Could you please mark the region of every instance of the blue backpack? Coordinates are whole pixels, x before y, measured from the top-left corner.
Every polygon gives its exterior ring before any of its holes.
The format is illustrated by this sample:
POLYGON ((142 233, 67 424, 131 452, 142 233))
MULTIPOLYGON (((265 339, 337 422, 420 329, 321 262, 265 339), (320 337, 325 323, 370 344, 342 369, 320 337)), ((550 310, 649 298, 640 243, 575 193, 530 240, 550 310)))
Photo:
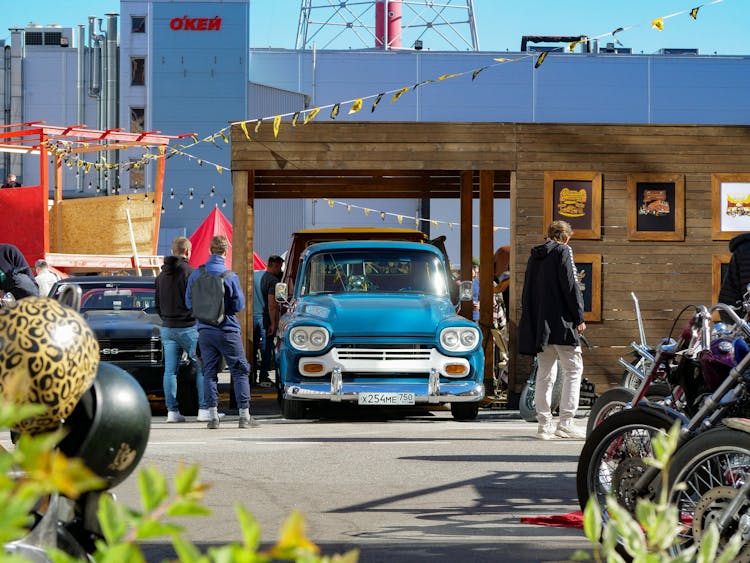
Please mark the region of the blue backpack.
POLYGON ((192 313, 194 318, 205 324, 216 326, 220 325, 225 319, 225 306, 224 302, 225 288, 224 280, 230 275, 235 273, 231 270, 226 270, 220 275, 210 274, 204 265, 200 265, 199 274, 190 285, 191 291, 192 313))

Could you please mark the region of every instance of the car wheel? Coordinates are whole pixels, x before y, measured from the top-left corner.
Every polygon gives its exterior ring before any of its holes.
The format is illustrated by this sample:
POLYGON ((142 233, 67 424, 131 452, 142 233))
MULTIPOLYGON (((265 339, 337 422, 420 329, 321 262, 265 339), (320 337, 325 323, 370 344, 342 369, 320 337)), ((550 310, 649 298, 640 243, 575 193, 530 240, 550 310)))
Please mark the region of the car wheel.
POLYGON ((460 421, 473 420, 477 418, 479 409, 479 402, 469 402, 465 403, 461 402, 453 402, 451 405, 451 412, 454 420, 460 421))
POLYGON ((284 398, 282 401, 282 413, 285 419, 294 420, 304 418, 306 410, 306 405, 304 401, 293 400, 284 398))

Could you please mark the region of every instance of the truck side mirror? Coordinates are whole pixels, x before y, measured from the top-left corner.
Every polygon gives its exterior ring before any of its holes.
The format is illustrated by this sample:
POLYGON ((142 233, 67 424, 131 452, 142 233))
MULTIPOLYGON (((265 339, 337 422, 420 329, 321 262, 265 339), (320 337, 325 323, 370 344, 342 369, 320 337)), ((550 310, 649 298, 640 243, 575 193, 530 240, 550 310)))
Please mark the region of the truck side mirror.
POLYGON ((280 282, 275 285, 275 293, 274 291, 275 300, 279 303, 284 303, 288 302, 288 287, 286 283, 280 282))
POLYGON ((472 301, 472 281, 463 281, 460 283, 459 294, 459 299, 461 302, 466 301, 472 301))

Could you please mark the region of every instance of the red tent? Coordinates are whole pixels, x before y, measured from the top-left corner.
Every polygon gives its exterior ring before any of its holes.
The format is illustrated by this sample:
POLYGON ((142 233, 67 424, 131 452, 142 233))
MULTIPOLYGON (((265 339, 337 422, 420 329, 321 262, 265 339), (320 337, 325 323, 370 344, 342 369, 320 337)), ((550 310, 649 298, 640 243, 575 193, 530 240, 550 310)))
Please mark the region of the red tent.
MULTIPOLYGON (((215 207, 201 224, 189 238, 192 244, 192 253, 189 261, 190 265, 196 268, 207 261, 210 254, 210 243, 213 236, 224 235, 230 240, 230 247, 225 260, 225 263, 228 268, 232 268, 232 236, 233 230, 232 225, 219 209, 215 207)), ((266 269, 266 265, 260 257, 254 253, 254 270, 262 270, 266 269)))

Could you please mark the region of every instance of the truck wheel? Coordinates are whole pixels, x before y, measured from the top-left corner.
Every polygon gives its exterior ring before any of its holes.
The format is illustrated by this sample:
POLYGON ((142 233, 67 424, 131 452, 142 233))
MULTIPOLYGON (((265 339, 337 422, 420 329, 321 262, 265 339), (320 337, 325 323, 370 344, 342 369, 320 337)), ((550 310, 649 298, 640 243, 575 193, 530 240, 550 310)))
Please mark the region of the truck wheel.
POLYGON ((479 409, 479 402, 453 402, 451 405, 451 412, 454 420, 460 421, 473 420, 477 418, 479 409))
POLYGON ((285 419, 294 420, 304 418, 306 409, 305 401, 298 401, 283 398, 282 401, 282 413, 285 419))

